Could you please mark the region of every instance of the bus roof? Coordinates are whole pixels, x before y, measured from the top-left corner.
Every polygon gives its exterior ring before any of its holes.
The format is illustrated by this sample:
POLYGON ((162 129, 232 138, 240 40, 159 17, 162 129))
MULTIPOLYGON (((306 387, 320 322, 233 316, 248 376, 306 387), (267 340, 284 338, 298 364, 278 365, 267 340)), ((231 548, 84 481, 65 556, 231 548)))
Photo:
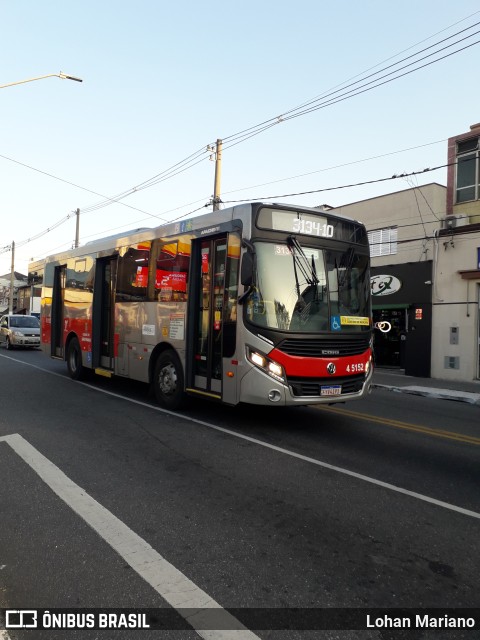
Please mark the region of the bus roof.
POLYGON ((193 232, 206 226, 213 226, 230 221, 236 218, 240 218, 252 210, 253 206, 279 207, 290 210, 315 212, 321 215, 326 215, 358 224, 362 223, 346 216, 333 212, 325 212, 318 208, 275 202, 254 201, 235 204, 229 207, 190 218, 179 219, 165 223, 156 227, 145 227, 139 228, 90 241, 79 247, 59 252, 49 256, 38 262, 38 264, 69 257, 80 257, 91 251, 104 251, 124 246, 128 243, 135 243, 150 240, 152 236, 159 237, 167 237, 183 233, 193 232))

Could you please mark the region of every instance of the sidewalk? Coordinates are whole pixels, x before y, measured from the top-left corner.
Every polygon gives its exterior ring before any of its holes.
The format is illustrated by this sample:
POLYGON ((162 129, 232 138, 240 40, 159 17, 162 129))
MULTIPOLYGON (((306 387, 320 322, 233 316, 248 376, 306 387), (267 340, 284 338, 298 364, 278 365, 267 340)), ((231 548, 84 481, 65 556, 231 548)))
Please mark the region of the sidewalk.
POLYGON ((422 378, 410 376, 405 376, 402 370, 398 369, 380 368, 376 368, 374 372, 372 387, 390 390, 396 392, 405 393, 470 403, 475 405, 480 406, 480 381, 463 382, 440 379, 426 378, 422 378))

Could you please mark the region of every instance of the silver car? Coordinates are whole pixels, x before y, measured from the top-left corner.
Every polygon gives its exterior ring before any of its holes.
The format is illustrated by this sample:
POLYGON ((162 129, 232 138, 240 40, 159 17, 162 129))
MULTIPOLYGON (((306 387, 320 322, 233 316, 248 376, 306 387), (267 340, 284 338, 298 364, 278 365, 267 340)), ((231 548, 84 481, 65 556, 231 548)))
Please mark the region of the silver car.
POLYGON ((40 325, 39 320, 35 316, 15 314, 13 315, 5 315, 0 318, 0 343, 5 343, 6 349, 11 349, 15 347, 23 347, 34 348, 40 346, 40 325))

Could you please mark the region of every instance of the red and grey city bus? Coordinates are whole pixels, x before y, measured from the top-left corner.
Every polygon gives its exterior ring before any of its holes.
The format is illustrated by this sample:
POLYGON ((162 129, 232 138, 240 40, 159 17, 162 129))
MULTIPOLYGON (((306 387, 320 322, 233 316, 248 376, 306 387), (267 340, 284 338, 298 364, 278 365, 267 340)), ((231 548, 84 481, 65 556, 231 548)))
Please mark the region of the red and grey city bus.
POLYGON ((256 202, 238 205, 187 220, 107 238, 44 259, 42 276, 37 262, 35 267, 37 282, 43 278, 41 309, 42 349, 52 357, 65 360, 71 377, 78 380, 90 369, 101 375, 129 378, 151 384, 159 404, 169 409, 178 409, 186 395, 200 396, 233 405, 241 402, 268 405, 300 405, 341 402, 362 398, 369 392, 372 375, 372 331, 368 239, 364 224, 317 209, 256 202))

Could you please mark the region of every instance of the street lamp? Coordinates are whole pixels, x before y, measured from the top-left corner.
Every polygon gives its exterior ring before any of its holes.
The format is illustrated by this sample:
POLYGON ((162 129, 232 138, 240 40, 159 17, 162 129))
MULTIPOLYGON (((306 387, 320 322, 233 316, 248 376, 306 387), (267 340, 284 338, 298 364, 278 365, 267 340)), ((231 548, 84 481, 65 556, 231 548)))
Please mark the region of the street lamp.
MULTIPOLYGON (((51 77, 58 77, 62 79, 67 79, 79 82, 83 82, 83 80, 77 77, 66 74, 60 71, 58 74, 50 74, 14 82, 2 85, 0 85, 0 89, 26 83, 51 77)), ((14 280, 14 263, 15 243, 12 241, 11 252, 11 267, 10 284, 9 307, 9 314, 13 314, 13 302, 14 280)))
POLYGON ((32 78, 14 82, 2 85, 0 85, 0 89, 12 86, 34 81, 43 79, 51 77, 58 77, 62 79, 66 79, 73 80, 79 82, 83 82, 83 80, 79 78, 66 74, 62 72, 57 73, 59 74, 49 74, 42 76, 32 78))

